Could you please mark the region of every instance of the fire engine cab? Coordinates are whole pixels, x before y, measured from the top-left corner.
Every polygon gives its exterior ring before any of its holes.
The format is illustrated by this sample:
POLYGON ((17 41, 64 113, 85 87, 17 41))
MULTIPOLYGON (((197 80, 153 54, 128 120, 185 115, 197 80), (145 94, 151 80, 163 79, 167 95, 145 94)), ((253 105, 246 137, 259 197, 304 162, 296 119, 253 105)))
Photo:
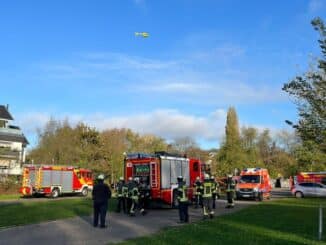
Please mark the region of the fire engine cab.
POLYGON ((89 190, 93 189, 93 181, 92 174, 91 170, 73 167, 61 166, 42 166, 28 165, 23 168, 23 175, 22 186, 20 189, 20 193, 24 196, 28 196, 39 195, 43 194, 55 198, 62 194, 77 193, 82 195, 87 196, 89 190))
POLYGON ((177 187, 177 177, 182 175, 188 188, 188 197, 190 201, 193 195, 191 187, 194 183, 198 175, 202 180, 207 166, 198 159, 194 159, 164 152, 156 152, 153 155, 141 153, 135 153, 125 154, 125 161, 124 159, 125 168, 124 177, 127 182, 129 176, 133 178, 137 177, 149 187, 151 195, 151 201, 162 204, 167 204, 174 208, 177 204, 177 195, 176 191, 177 187))

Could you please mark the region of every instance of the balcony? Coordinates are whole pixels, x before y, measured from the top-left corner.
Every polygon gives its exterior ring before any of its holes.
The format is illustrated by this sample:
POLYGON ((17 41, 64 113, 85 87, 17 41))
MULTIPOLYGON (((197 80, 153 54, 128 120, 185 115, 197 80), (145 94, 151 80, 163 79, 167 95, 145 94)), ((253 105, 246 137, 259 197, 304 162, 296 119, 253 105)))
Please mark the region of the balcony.
POLYGON ((0 148, 0 158, 3 159, 19 159, 21 153, 22 152, 13 150, 6 148, 0 148))
POLYGON ((21 135, 22 135, 22 131, 19 129, 17 129, 5 127, 4 128, 0 127, 0 133, 8 134, 21 135))

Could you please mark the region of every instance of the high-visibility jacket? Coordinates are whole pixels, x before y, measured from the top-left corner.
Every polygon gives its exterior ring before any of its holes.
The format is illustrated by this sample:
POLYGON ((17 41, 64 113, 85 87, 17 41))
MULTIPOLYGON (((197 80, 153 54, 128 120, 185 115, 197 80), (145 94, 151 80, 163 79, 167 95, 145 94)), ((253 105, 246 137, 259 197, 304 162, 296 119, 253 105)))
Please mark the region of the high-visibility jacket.
POLYGON ((128 187, 125 183, 122 187, 122 196, 124 197, 128 197, 128 187))
POLYGON ((202 193, 203 198, 208 198, 212 197, 212 183, 208 181, 204 181, 203 186, 203 195, 202 193))
POLYGON ((219 186, 218 182, 214 181, 212 183, 212 193, 215 194, 218 192, 218 188, 219 186))
POLYGON ((196 181, 194 184, 194 192, 192 193, 196 193, 194 194, 199 196, 203 193, 202 192, 203 187, 201 182, 200 181, 196 181))
POLYGON ((177 197, 179 202, 188 202, 187 192, 187 188, 185 184, 184 183, 180 183, 177 190, 178 191, 177 194, 178 194, 177 197))
POLYGON ((131 198, 134 200, 138 200, 139 194, 139 190, 137 186, 134 186, 132 190, 131 191, 131 198))
POLYGON ((232 179, 228 180, 230 179, 227 180, 227 185, 226 192, 234 192, 235 190, 235 183, 232 179))
POLYGON ((117 184, 117 195, 118 197, 122 197, 123 195, 123 190, 124 182, 123 181, 119 181, 117 184))

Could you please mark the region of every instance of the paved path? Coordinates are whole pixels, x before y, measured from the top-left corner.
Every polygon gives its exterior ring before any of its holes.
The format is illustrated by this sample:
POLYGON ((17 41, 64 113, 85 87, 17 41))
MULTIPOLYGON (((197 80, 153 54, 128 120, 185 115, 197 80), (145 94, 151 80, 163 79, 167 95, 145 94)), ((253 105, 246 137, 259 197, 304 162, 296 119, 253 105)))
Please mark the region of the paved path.
MULTIPOLYGON (((0 245, 6 245, 31 244, 35 245, 40 244, 51 245, 80 244, 95 245, 120 242, 124 240, 152 234, 165 227, 178 226, 183 225, 177 223, 178 219, 178 210, 163 209, 157 210, 150 210, 146 216, 139 215, 135 217, 131 217, 121 214, 113 213, 109 213, 108 218, 109 227, 105 229, 95 228, 92 227, 92 216, 82 217, 78 217, 67 219, 15 227, 0 230, 0 245)), ((258 202, 247 201, 236 202, 235 209, 225 209, 225 200, 217 200, 216 216, 237 211, 247 206, 257 204, 258 202)), ((195 222, 202 219, 202 210, 189 207, 190 218, 190 222, 195 222)))

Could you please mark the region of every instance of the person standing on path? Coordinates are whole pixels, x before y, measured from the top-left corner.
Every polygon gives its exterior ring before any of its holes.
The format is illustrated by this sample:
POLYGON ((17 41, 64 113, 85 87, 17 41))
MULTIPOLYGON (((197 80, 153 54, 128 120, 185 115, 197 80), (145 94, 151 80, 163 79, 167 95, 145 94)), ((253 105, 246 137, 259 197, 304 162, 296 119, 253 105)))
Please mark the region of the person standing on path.
POLYGON ((180 223, 188 223, 189 221, 188 208, 188 204, 187 189, 185 181, 184 181, 182 176, 179 176, 177 179, 178 183, 177 194, 178 203, 179 213, 180 223))
POLYGON ((202 193, 203 201, 203 217, 204 219, 208 217, 213 218, 214 214, 214 212, 212 209, 212 183, 208 174, 205 174, 202 193))
POLYGON ((132 185, 128 186, 131 187, 127 190, 129 191, 129 195, 131 198, 130 216, 135 216, 135 211, 139 209, 139 187, 138 189, 139 183, 139 178, 137 177, 135 177, 133 181, 132 185))
POLYGON ((234 180, 232 178, 232 174, 229 174, 227 178, 227 186, 226 190, 227 198, 227 204, 226 208, 233 208, 234 206, 234 199, 235 185, 236 185, 234 180))
POLYGON ((215 209, 216 209, 216 202, 218 191, 218 182, 216 181, 214 176, 213 175, 210 177, 212 184, 212 208, 215 209))
POLYGON ((198 206, 201 206, 202 208, 202 194, 201 196, 203 186, 202 185, 201 180, 200 182, 200 177, 198 177, 200 176, 196 177, 196 180, 194 184, 195 201, 195 207, 197 210, 198 206))
POLYGON ((98 226, 99 216, 100 218, 100 228, 104 228, 106 227, 105 220, 108 207, 108 201, 110 197, 111 199, 111 191, 108 185, 104 183, 104 175, 100 174, 97 178, 98 183, 94 185, 92 193, 93 205, 94 216, 93 219, 93 226, 96 227, 98 226))
POLYGON ((119 181, 116 186, 117 197, 118 199, 117 206, 117 210, 115 210, 119 213, 120 213, 122 209, 124 213, 126 213, 126 209, 125 202, 123 194, 123 188, 125 185, 125 183, 123 177, 121 177, 120 176, 119 181))

